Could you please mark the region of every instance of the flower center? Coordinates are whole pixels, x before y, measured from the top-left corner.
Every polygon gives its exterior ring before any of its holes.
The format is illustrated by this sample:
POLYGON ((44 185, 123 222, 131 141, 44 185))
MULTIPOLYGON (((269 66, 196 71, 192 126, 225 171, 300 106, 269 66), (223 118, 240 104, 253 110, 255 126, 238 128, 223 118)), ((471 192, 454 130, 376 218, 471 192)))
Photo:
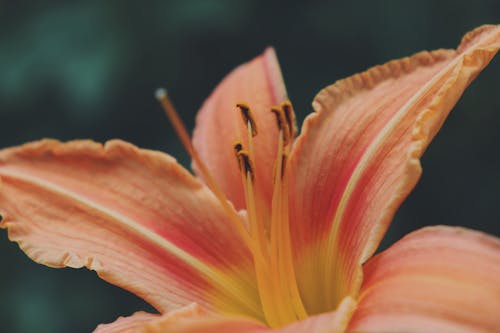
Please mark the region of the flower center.
POLYGON ((279 327, 294 321, 305 319, 307 315, 299 293, 293 263, 293 258, 289 228, 287 176, 286 170, 287 160, 290 149, 290 143, 296 132, 295 119, 291 103, 287 101, 278 106, 272 108, 271 112, 275 114, 279 131, 277 153, 274 165, 273 176, 273 191, 271 207, 270 221, 264 221, 265 215, 261 213, 263 209, 256 204, 261 201, 255 200, 254 184, 256 180, 254 163, 258 162, 254 158, 253 138, 257 135, 258 131, 249 106, 244 103, 237 104, 247 128, 248 144, 248 150, 239 141, 234 144, 235 155, 240 169, 245 196, 250 237, 252 241, 252 251, 256 273, 258 287, 265 317, 270 327, 279 327))
POLYGON ((253 256, 258 289, 264 315, 268 325, 273 328, 283 326, 291 322, 304 319, 308 316, 301 299, 295 275, 289 227, 287 176, 286 168, 288 155, 290 150, 290 144, 296 133, 295 117, 291 103, 287 101, 271 109, 276 116, 277 124, 279 131, 277 153, 274 165, 273 176, 273 190, 270 216, 263 214, 262 204, 256 199, 255 186, 256 179, 254 150, 253 139, 257 134, 258 130, 250 108, 246 103, 240 103, 236 105, 240 111, 247 129, 247 148, 239 140, 233 146, 240 172, 245 196, 248 226, 232 207, 192 145, 191 138, 167 95, 166 89, 157 89, 156 97, 163 107, 183 145, 196 164, 207 184, 219 201, 236 228, 239 234, 253 256))

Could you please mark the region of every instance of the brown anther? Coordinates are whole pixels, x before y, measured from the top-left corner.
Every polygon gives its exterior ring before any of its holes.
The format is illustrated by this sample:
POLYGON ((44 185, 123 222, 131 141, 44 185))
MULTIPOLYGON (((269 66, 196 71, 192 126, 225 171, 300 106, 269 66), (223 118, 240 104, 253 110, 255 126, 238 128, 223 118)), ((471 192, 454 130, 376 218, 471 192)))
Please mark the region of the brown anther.
POLYGON ((243 150, 243 146, 241 142, 240 141, 236 141, 233 145, 233 147, 236 159, 238 163, 238 166, 241 172, 241 163, 239 155, 239 152, 243 150))
POLYGON ((287 122, 284 110, 280 107, 271 107, 271 112, 273 112, 276 116, 278 129, 283 131, 283 141, 285 146, 289 143, 290 139, 290 131, 288 127, 288 122, 287 122))
POLYGON ((281 175, 281 179, 283 179, 285 175, 286 169, 286 165, 288 160, 288 156, 287 154, 283 154, 282 156, 282 160, 281 175))
POLYGON ((248 151, 244 150, 240 150, 237 154, 239 160, 240 170, 245 173, 246 177, 249 173, 252 180, 253 181, 255 177, 254 170, 253 161, 250 159, 248 151))
MULTIPOLYGON (((284 153, 281 156, 281 168, 280 172, 279 177, 281 177, 281 181, 284 178, 286 170, 286 164, 288 159, 288 155, 284 153)), ((274 162, 273 171, 273 181, 276 181, 276 177, 279 175, 276 174, 279 158, 276 158, 278 159, 274 162)))
POLYGON ((233 145, 233 147, 235 151, 236 157, 240 151, 243 150, 243 146, 241 142, 239 141, 235 141, 233 145))
POLYGON ((295 137, 298 130, 294 111, 291 102, 287 100, 282 103, 281 102, 281 107, 283 110, 285 114, 286 120, 289 128, 290 136, 293 139, 295 137))
POLYGON ((250 108, 248 104, 244 103, 237 103, 236 105, 239 109, 241 113, 244 122, 246 126, 251 126, 252 135, 254 138, 257 134, 257 126, 254 119, 250 108))

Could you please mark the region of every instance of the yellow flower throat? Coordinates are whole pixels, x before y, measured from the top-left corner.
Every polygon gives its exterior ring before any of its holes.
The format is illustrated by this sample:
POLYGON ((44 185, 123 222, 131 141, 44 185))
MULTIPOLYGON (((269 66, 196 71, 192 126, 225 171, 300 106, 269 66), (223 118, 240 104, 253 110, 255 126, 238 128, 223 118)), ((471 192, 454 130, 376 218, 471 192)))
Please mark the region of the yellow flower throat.
POLYGON ((257 283, 263 314, 268 325, 273 328, 283 326, 288 323, 304 319, 308 316, 303 304, 298 288, 293 263, 293 258, 289 227, 287 176, 286 169, 288 156, 290 149, 290 144, 296 133, 295 117, 291 103, 287 101, 271 109, 276 117, 279 131, 277 153, 274 165, 273 176, 273 193, 270 213, 266 212, 261 200, 255 190, 256 178, 253 138, 259 133, 249 105, 240 102, 236 105, 241 114, 247 130, 247 148, 239 141, 235 142, 233 147, 241 175, 246 205, 247 220, 243 221, 230 204, 193 147, 189 135, 168 98, 165 90, 159 89, 156 95, 166 112, 184 146, 195 162, 208 185, 217 197, 248 248, 252 252, 257 283))

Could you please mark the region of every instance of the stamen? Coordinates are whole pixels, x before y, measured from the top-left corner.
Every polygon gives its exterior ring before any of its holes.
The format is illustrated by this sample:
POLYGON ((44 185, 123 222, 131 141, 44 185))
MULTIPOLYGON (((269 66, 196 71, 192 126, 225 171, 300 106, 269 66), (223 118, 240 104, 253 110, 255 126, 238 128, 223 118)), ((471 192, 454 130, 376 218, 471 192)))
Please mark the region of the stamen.
POLYGON ((296 279, 293 256, 289 223, 288 206, 288 184, 286 178, 286 168, 288 157, 285 153, 282 157, 282 174, 281 187, 282 195, 281 199, 282 209, 282 213, 281 217, 283 222, 282 227, 282 231, 281 246, 284 254, 281 261, 284 274, 287 278, 289 295, 293 308, 298 320, 306 319, 308 315, 302 302, 296 279))
POLYGON ((235 141, 235 143, 233 145, 234 149, 236 154, 240 152, 243 148, 242 143, 239 141, 235 141))
POLYGON ((274 172, 274 187, 272 200, 271 245, 270 247, 272 276, 274 277, 275 294, 278 300, 288 300, 284 303, 278 301, 279 306, 285 313, 285 323, 294 320, 301 320, 307 318, 307 313, 304 306, 299 292, 294 269, 289 226, 288 207, 288 193, 286 176, 287 152, 289 147, 286 148, 285 137, 291 133, 288 128, 288 122, 285 118, 285 111, 281 108, 273 108, 272 111, 276 114, 279 129, 278 148, 274 172))
POLYGON ((272 265, 277 266, 278 257, 278 253, 279 247, 278 238, 281 219, 280 215, 282 210, 279 206, 281 202, 281 183, 282 177, 279 176, 278 171, 280 169, 282 169, 282 163, 283 159, 281 157, 283 154, 283 132, 281 129, 279 133, 278 146, 278 156, 274 164, 273 177, 273 190, 272 203, 271 230, 271 252, 276 262, 272 265))
POLYGON ((238 164, 239 169, 242 173, 243 172, 241 162, 240 163, 241 159, 239 156, 239 153, 243 150, 243 146, 241 142, 240 141, 236 141, 233 145, 233 147, 235 154, 236 160, 238 164))
POLYGON ((284 152, 282 156, 281 171, 281 178, 283 179, 285 175, 286 165, 288 157, 289 156, 285 153, 284 152))
POLYGON ((247 128, 248 144, 248 149, 250 158, 253 162, 255 156, 254 154, 253 139, 257 134, 257 127, 249 106, 249 105, 243 102, 235 104, 240 110, 243 120, 247 128))
POLYGON ((269 260, 263 220, 258 218, 256 208, 254 189, 253 163, 249 155, 248 151, 244 150, 240 142, 235 142, 234 147, 241 173, 244 192, 245 196, 246 206, 251 238, 256 244, 253 252, 256 277, 261 302, 266 320, 269 325, 275 327, 281 324, 284 320, 278 315, 281 311, 278 301, 280 298, 276 295, 277 288, 273 287, 271 282, 272 270, 269 260))
POLYGON ((283 140, 284 146, 287 146, 290 141, 290 131, 288 127, 288 123, 283 109, 279 107, 272 107, 271 110, 276 116, 278 129, 283 132, 283 140))
POLYGON ((247 247, 252 251, 254 251, 254 246, 249 234, 245 227, 243 222, 234 209, 230 204, 228 200, 211 175, 206 166, 202 161, 192 144, 190 137, 182 121, 169 98, 166 89, 160 88, 155 92, 155 96, 162 106, 174 129, 184 147, 199 169, 208 186, 212 191, 225 210, 228 216, 232 221, 247 247))
MULTIPOLYGON (((277 181, 276 177, 280 177, 282 179, 284 178, 286 162, 288 157, 288 152, 286 151, 282 148, 279 152, 281 156, 281 158, 277 157, 274 163, 273 170, 273 183, 275 187, 276 185, 276 181, 277 181), (280 171, 277 171, 279 167, 280 171)), ((281 141, 281 145, 282 143, 282 139, 279 139, 279 145, 281 141)), ((281 133, 280 131, 280 135, 281 137, 281 133)))
POLYGON ((250 158, 248 152, 244 150, 240 150, 237 154, 238 158, 239 158, 241 171, 250 176, 250 177, 252 181, 255 179, 253 162, 250 158))
POLYGON ((253 137, 257 136, 258 131, 257 130, 257 126, 253 117, 250 107, 245 103, 237 103, 236 105, 240 110, 243 120, 246 125, 251 128, 251 132, 253 137))
POLYGON ((260 251, 260 256, 265 255, 266 251, 266 246, 265 227, 262 219, 258 219, 257 211, 254 188, 254 184, 255 178, 253 162, 250 158, 247 150, 240 150, 237 155, 242 176, 243 187, 245 195, 248 217, 250 228, 250 234, 253 240, 256 240, 258 245, 257 247, 260 251))
POLYGON ((289 130, 291 139, 295 138, 296 134, 298 130, 296 120, 295 114, 293 108, 293 107, 290 101, 286 101, 281 104, 282 111, 283 110, 284 111, 289 130))
POLYGON ((258 288, 264 315, 270 327, 279 327, 296 320, 305 319, 307 315, 299 292, 294 269, 294 263, 290 236, 288 210, 288 196, 286 168, 290 144, 296 133, 295 117, 291 103, 287 101, 271 110, 275 113, 279 131, 278 148, 273 174, 274 180, 274 187, 272 197, 270 223, 268 215, 262 213, 258 194, 255 190, 256 173, 253 141, 257 133, 257 127, 249 106, 243 102, 237 104, 247 129, 247 142, 236 141, 233 145, 234 152, 241 175, 248 219, 248 225, 244 223, 229 202, 194 148, 189 135, 182 121, 167 95, 166 89, 157 89, 156 97, 163 107, 183 145, 192 158, 205 181, 225 210, 228 216, 235 225, 237 231, 253 255, 258 288))

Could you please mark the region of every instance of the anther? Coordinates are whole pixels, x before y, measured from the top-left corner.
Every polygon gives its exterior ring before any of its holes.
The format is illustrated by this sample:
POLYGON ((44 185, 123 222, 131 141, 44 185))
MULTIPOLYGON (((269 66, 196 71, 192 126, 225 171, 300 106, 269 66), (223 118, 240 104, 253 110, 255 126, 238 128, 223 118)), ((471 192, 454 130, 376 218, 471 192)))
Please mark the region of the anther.
POLYGON ((287 154, 283 154, 282 157, 281 174, 281 179, 283 179, 285 175, 286 170, 286 166, 288 158, 288 156, 287 154))
POLYGON ((239 155, 239 153, 243 150, 243 146, 241 142, 240 141, 236 141, 233 145, 233 147, 235 155, 238 165, 240 171, 242 171, 242 166, 241 159, 239 155))
POLYGON ((275 183, 276 181, 276 177, 280 177, 280 178, 282 181, 285 175, 288 156, 288 154, 284 153, 283 153, 281 157, 281 169, 278 175, 277 170, 277 168, 279 164, 280 161, 279 157, 275 162, 273 168, 273 179, 275 183))
POLYGON ((271 110, 276 116, 278 129, 279 128, 283 133, 283 141, 285 146, 289 143, 290 139, 290 131, 288 127, 288 123, 283 109, 279 107, 272 107, 271 110))
POLYGON ((281 106, 284 112, 288 126, 290 134, 290 136, 293 140, 298 130, 294 111, 291 102, 287 100, 282 103, 281 106))
POLYGON ((246 176, 247 175, 249 174, 253 182, 255 176, 254 175, 254 168, 253 163, 249 156, 249 153, 245 150, 240 150, 237 154, 239 160, 239 164, 242 172, 244 172, 246 176))
POLYGON ((254 119, 250 108, 248 104, 244 103, 237 103, 236 105, 239 109, 241 113, 244 122, 246 126, 250 125, 252 133, 252 135, 254 138, 257 134, 257 126, 254 119))
POLYGON ((238 154, 242 149, 243 151, 243 146, 241 142, 240 141, 236 141, 233 145, 233 147, 235 151, 236 156, 238 156, 238 154))
POLYGON ((254 247, 253 242, 241 219, 230 205, 224 193, 215 181, 205 164, 204 164, 196 150, 195 150, 190 137, 181 119, 169 98, 166 89, 161 88, 156 91, 155 96, 162 106, 174 129, 186 150, 193 160, 199 169, 201 174, 207 183, 208 187, 212 190, 216 197, 219 201, 227 214, 234 224, 240 236, 251 251, 254 251, 254 247))

